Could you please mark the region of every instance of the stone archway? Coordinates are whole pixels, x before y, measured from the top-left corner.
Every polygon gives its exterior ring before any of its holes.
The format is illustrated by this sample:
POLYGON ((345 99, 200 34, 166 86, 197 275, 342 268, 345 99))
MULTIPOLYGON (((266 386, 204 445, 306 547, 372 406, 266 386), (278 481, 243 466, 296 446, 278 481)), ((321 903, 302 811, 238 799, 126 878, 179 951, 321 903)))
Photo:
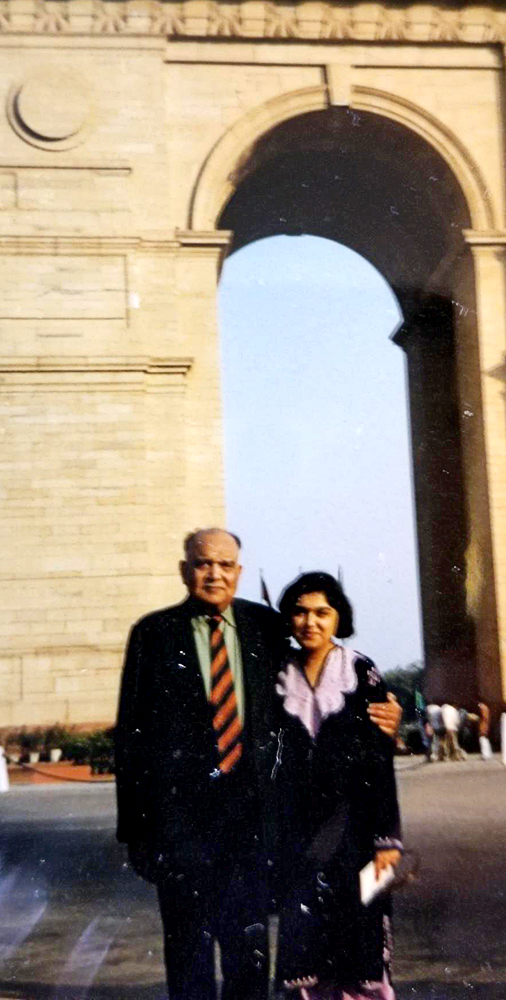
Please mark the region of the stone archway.
MULTIPOLYGON (((386 278, 401 303, 406 322, 395 338, 407 355, 425 656, 429 671, 428 689, 433 697, 454 697, 461 703, 473 704, 479 695, 497 704, 501 701, 490 528, 487 506, 483 504, 483 491, 487 491, 477 350, 477 320, 472 257, 464 235, 471 226, 494 226, 493 213, 476 166, 455 143, 444 158, 420 128, 408 129, 401 115, 388 115, 345 107, 312 110, 302 114, 284 114, 293 104, 278 101, 279 123, 250 144, 222 185, 217 184, 219 157, 216 150, 208 176, 214 178, 217 205, 227 187, 231 193, 214 227, 233 233, 231 251, 267 235, 307 233, 337 240, 366 257, 386 278), (449 164, 458 161, 459 182, 449 164)), ((194 208, 197 216, 206 202, 198 188, 194 208)), ((373 95, 377 106, 383 106, 389 95, 373 95)), ((317 103, 322 97, 314 91, 305 98, 317 103)), ((436 123, 430 122, 433 137, 437 135, 436 123)))
MULTIPOLYGON (((369 154, 379 171, 402 179, 403 202, 376 223, 348 192, 338 203, 351 209, 325 221, 330 198, 307 198, 303 225, 358 247, 402 294, 406 323, 401 339, 410 361, 412 420, 444 468, 445 444, 457 426, 460 447, 450 455, 457 498, 424 465, 428 449, 418 449, 418 506, 424 535, 458 505, 465 529, 442 539, 453 552, 439 585, 441 538, 424 547, 425 611, 434 681, 452 674, 466 678, 460 661, 469 662, 470 689, 492 702, 506 701, 506 432, 503 385, 506 327, 504 117, 506 17, 495 2, 462 4, 329 2, 99 0, 90 7, 77 0, 1 0, 2 101, 0 182, 1 392, 3 555, 0 725, 111 721, 115 711, 119 671, 128 624, 148 609, 178 600, 183 591, 176 571, 182 536, 197 525, 224 522, 220 377, 216 305, 217 272, 232 237, 218 225, 235 228, 234 245, 253 237, 254 219, 244 200, 264 176, 266 194, 280 196, 291 167, 274 142, 292 135, 291 158, 301 175, 303 148, 296 124, 341 114, 356 133, 355 119, 378 124, 369 154), (437 368, 447 391, 428 393, 437 368), (440 589, 454 597, 443 605, 436 598, 440 589), (436 637, 450 634, 448 649, 436 637), (389 134, 395 155, 384 148, 389 134)), ((257 214, 258 234, 271 224, 267 212, 257 214)), ((324 150, 316 151, 315 162, 324 181, 324 150)), ((290 218, 291 231, 301 231, 301 200, 298 219, 290 218)))
MULTIPOLYGON (((212 230, 225 205, 234 193, 241 178, 243 168, 249 161, 259 139, 274 128, 298 115, 342 105, 342 100, 335 100, 331 77, 326 84, 283 94, 255 107, 223 134, 202 165, 190 203, 189 228, 199 231, 212 230)), ((348 106, 350 110, 373 112, 403 125, 426 141, 447 164, 461 188, 467 203, 473 230, 494 230, 497 226, 494 210, 485 181, 477 163, 467 149, 451 131, 425 110, 411 102, 387 92, 358 85, 350 88, 348 106)))

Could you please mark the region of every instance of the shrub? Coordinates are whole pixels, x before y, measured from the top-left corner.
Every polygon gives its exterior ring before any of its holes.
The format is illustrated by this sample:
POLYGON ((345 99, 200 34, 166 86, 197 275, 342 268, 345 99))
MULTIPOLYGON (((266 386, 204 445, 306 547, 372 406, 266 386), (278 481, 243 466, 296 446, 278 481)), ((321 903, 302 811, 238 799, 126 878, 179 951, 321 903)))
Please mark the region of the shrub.
POLYGON ((19 745, 25 752, 32 752, 40 750, 43 742, 43 732, 41 728, 27 729, 24 727, 19 731, 18 738, 19 745))
POLYGON ((114 773, 114 752, 113 729, 101 730, 90 733, 67 733, 60 744, 63 759, 71 762, 75 765, 90 764, 92 774, 114 773))
POLYGON ((61 749, 63 743, 66 737, 70 734, 68 729, 63 727, 58 724, 55 724, 46 728, 43 732, 43 737, 41 755, 41 761, 50 761, 51 750, 61 749))
POLYGON ((20 729, 18 728, 13 728, 5 731, 3 738, 3 744, 7 758, 16 762, 21 758, 20 729))
POLYGON ((86 764, 90 762, 91 746, 91 734, 87 733, 76 734, 74 733, 68 733, 60 745, 62 750, 62 759, 69 761, 76 765, 86 764))
POLYGON ((98 731, 90 735, 90 763, 92 774, 97 774, 114 773, 114 730, 112 729, 98 731))
POLYGON ((412 663, 405 667, 397 667, 388 671, 383 674, 383 679, 388 690, 395 694, 403 710, 403 721, 407 724, 414 722, 417 718, 416 692, 423 689, 424 670, 420 663, 412 663))
POLYGON ((43 742, 44 750, 48 751, 61 748, 64 741, 70 735, 69 730, 57 723, 47 728, 44 733, 43 742))
POLYGON ((20 749, 21 745, 20 740, 21 730, 13 728, 7 731, 4 737, 4 744, 6 750, 16 751, 20 749))

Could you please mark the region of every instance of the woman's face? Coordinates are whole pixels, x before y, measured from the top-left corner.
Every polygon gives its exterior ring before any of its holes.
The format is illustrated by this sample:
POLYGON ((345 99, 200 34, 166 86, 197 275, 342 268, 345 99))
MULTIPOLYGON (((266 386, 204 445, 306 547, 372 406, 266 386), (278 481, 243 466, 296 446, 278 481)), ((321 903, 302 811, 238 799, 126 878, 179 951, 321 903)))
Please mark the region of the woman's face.
POLYGON ((328 647, 337 630, 339 619, 338 612, 330 606, 325 594, 321 592, 300 595, 292 613, 291 620, 292 634, 303 649, 314 651, 328 647))

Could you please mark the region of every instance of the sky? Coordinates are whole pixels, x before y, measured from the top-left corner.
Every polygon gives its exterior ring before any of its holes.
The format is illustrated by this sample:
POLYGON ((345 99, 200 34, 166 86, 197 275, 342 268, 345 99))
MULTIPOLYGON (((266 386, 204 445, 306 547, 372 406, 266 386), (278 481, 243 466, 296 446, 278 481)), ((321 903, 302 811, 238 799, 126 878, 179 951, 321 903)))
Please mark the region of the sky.
POLYGON ((384 670, 422 659, 405 364, 403 352, 389 339, 402 319, 397 300, 383 277, 363 258, 344 246, 321 238, 276 236, 249 244, 225 260, 219 295, 224 419, 227 525, 242 538, 244 567, 239 594, 260 601, 259 573, 262 568, 273 602, 300 570, 323 569, 336 575, 339 569, 355 612, 355 635, 346 643, 371 657, 384 670))

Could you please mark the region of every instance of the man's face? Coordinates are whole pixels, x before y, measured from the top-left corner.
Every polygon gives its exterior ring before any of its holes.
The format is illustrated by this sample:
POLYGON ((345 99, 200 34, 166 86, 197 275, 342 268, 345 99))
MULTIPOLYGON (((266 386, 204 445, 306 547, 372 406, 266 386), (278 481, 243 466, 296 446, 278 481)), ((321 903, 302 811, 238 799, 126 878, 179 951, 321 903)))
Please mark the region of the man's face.
POLYGON ((226 531, 210 531, 198 533, 186 560, 180 563, 181 574, 191 596, 204 603, 211 611, 220 612, 226 609, 235 595, 242 566, 238 564, 239 549, 234 539, 226 531))

